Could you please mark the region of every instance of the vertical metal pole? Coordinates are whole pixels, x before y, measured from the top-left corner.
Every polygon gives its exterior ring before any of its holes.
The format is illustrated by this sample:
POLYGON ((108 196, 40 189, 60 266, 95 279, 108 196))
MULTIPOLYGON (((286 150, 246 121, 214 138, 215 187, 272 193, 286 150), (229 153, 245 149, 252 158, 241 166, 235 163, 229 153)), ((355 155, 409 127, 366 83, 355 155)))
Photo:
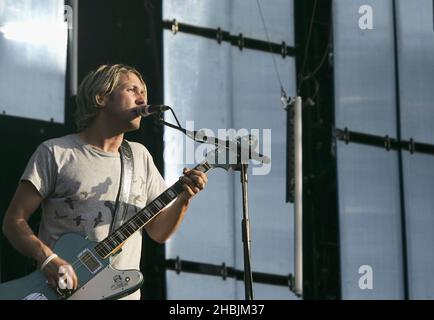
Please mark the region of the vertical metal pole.
POLYGON ((302 156, 302 101, 301 97, 296 97, 294 107, 294 131, 295 163, 295 188, 294 207, 295 229, 295 280, 294 293, 299 296, 303 295, 303 230, 302 209, 303 199, 302 193, 303 179, 302 156))
POLYGON ((242 192, 243 200, 242 198, 243 208, 242 233, 244 254, 244 274, 245 292, 245 296, 246 300, 253 300, 253 281, 251 267, 251 248, 250 225, 249 220, 248 197, 248 178, 247 174, 248 164, 241 164, 241 176, 242 192))
POLYGON ((69 78, 70 87, 69 88, 71 96, 75 96, 77 94, 78 82, 78 22, 79 0, 69 0, 65 2, 72 10, 68 15, 68 19, 72 19, 68 23, 68 39, 69 57, 70 79, 69 78))

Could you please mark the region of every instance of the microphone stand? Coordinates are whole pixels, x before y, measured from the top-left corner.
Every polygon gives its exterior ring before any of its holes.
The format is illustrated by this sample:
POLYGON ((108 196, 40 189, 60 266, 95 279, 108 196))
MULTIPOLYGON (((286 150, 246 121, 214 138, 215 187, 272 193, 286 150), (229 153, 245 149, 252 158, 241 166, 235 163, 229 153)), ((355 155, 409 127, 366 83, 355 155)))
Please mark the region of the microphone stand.
POLYGON ((241 172, 242 196, 243 211, 242 230, 243 249, 244 257, 244 272, 245 294, 246 300, 253 300, 253 283, 251 267, 251 248, 250 225, 249 220, 248 197, 248 177, 247 173, 248 165, 246 164, 240 164, 241 172))
MULTIPOLYGON (((182 132, 196 142, 213 144, 218 147, 223 147, 229 149, 236 149, 237 155, 237 162, 236 166, 233 166, 234 171, 241 171, 240 175, 242 188, 242 203, 243 209, 242 234, 244 261, 244 274, 245 294, 246 300, 253 300, 253 281, 251 267, 251 240, 248 203, 248 176, 247 172, 248 168, 248 164, 242 163, 241 155, 242 153, 241 142, 242 138, 238 138, 236 145, 232 142, 228 141, 223 141, 214 137, 210 138, 200 134, 201 139, 197 139, 198 132, 194 131, 194 133, 183 128, 179 125, 177 126, 166 122, 161 118, 157 116, 154 116, 154 120, 157 124, 164 125, 182 132)), ((255 153, 249 149, 249 155, 257 160, 260 159, 265 162, 270 161, 267 157, 259 153, 255 153)))

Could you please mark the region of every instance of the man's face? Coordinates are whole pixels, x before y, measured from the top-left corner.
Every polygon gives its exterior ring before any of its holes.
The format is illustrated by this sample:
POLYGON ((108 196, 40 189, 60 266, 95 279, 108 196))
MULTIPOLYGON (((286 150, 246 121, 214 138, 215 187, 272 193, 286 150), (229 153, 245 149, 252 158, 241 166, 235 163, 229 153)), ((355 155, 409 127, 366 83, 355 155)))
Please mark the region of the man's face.
POLYGON ((105 113, 112 125, 117 127, 121 130, 126 132, 138 129, 140 126, 141 117, 137 113, 137 108, 138 106, 147 104, 147 94, 146 89, 138 77, 133 73, 128 73, 124 74, 121 74, 117 88, 113 91, 111 95, 104 98, 106 104, 104 110, 105 113))

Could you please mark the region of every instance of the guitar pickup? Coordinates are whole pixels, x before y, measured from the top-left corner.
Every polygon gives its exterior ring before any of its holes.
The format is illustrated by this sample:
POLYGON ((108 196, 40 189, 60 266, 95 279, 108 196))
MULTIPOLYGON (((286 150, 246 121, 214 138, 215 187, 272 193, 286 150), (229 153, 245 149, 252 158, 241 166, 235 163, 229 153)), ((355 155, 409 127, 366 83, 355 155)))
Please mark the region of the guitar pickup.
POLYGON ((78 258, 85 267, 93 274, 94 274, 99 271, 102 267, 102 265, 96 257, 89 249, 84 249, 78 256, 78 258))

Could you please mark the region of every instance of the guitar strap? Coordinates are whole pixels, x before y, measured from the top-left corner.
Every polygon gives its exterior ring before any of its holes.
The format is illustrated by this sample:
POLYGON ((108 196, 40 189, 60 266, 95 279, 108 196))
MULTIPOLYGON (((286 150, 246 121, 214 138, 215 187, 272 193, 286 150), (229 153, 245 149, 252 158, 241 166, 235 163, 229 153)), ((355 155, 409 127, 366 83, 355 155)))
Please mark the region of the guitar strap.
POLYGON ((119 150, 121 163, 121 173, 120 177, 119 188, 113 213, 113 217, 110 229, 110 234, 115 230, 122 225, 125 219, 127 214, 130 201, 129 200, 132 186, 134 167, 133 160, 133 153, 129 144, 126 140, 123 140, 119 150))

